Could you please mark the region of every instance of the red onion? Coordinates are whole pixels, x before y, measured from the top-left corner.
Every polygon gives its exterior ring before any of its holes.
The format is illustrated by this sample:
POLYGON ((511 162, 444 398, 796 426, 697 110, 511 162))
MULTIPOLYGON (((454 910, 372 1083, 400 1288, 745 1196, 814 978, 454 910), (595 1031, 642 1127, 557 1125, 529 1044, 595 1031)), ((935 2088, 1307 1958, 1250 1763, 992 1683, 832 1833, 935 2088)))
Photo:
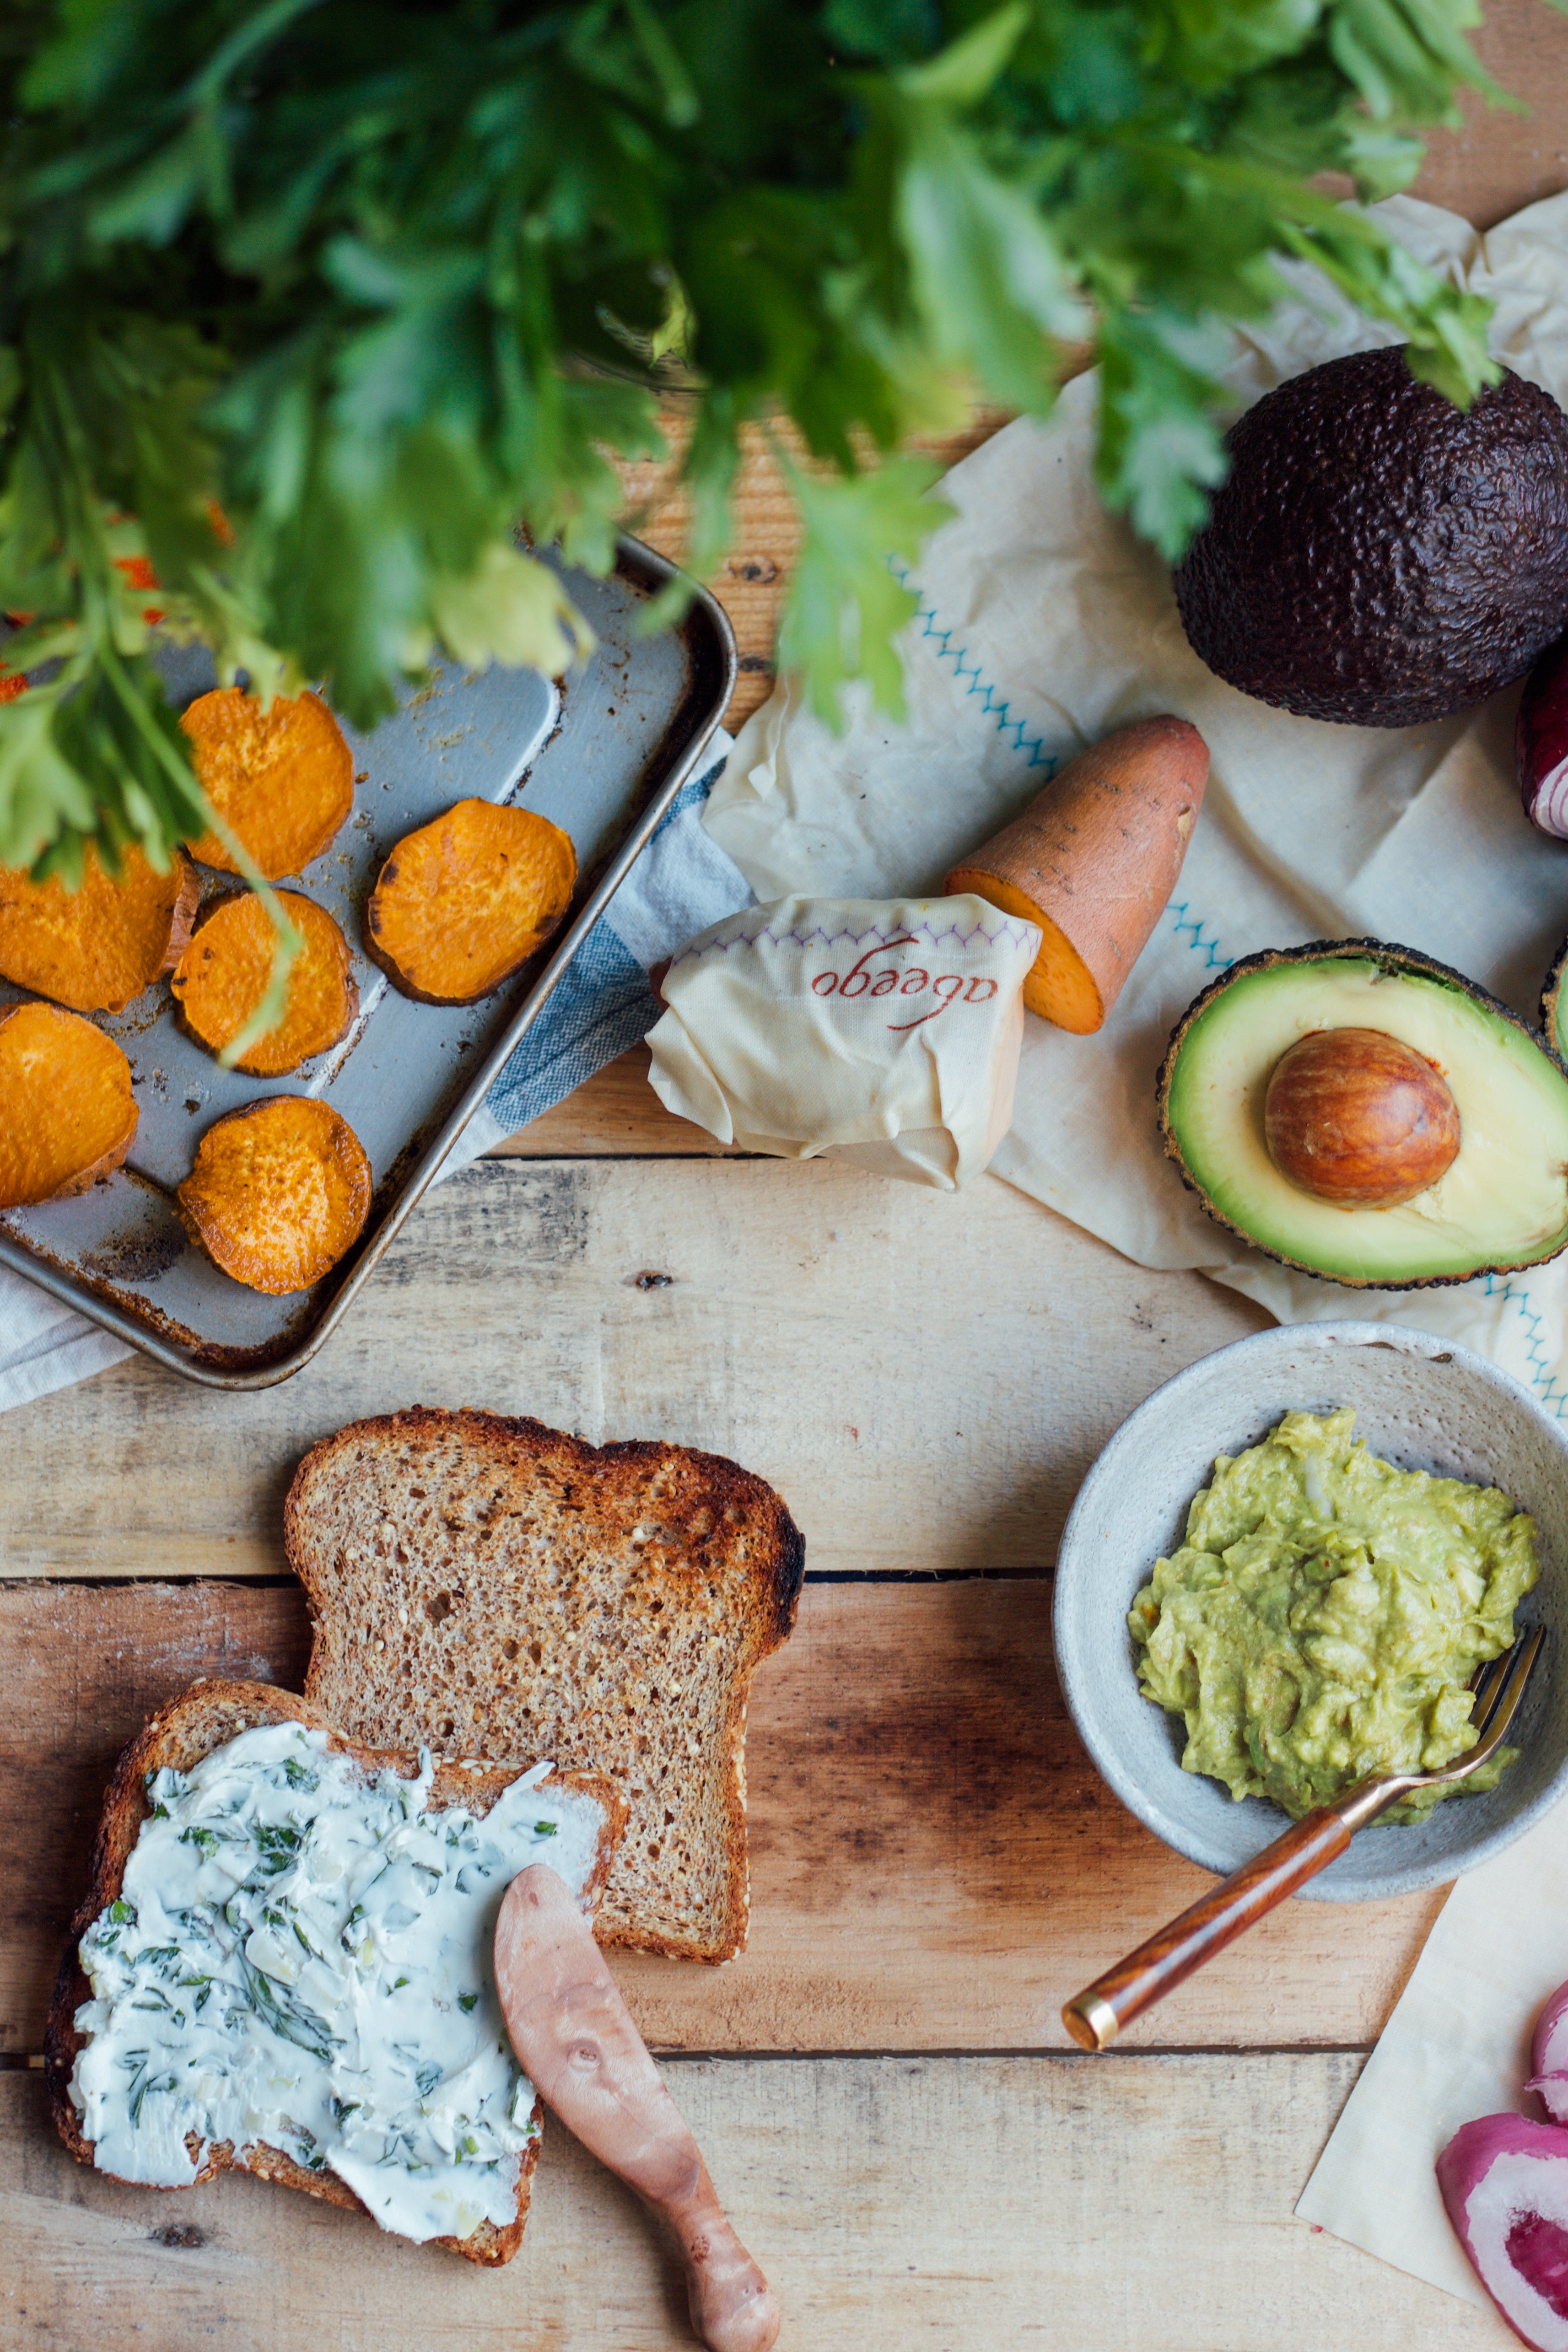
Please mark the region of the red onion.
POLYGON ((1516 730, 1516 762, 1524 811, 1533 825, 1552 837, 1568 839, 1568 636, 1563 636, 1542 653, 1530 672, 1519 710, 1516 730))
POLYGON ((1533 2078, 1525 2087, 1537 2093, 1556 2123, 1568 2125, 1568 1984, 1564 1984, 1552 1995, 1538 2018, 1532 2040, 1531 2062, 1533 2078))
POLYGON ((1437 2158, 1437 2175, 1449 2219, 1481 2284, 1506 2321, 1534 2352, 1568 2352, 1568 2130, 1505 2114, 1464 2125, 1437 2158))

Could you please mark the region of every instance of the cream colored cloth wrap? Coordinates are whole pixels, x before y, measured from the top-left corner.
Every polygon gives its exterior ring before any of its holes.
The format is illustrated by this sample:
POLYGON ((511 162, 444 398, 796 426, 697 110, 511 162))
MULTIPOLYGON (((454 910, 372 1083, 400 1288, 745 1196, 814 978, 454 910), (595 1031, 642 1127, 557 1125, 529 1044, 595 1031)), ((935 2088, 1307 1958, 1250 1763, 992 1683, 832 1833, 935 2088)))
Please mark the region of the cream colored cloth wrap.
POLYGON ((1037 926, 1004 915, 973 895, 925 899, 824 899, 791 897, 729 917, 697 936, 673 959, 660 990, 668 1009, 650 1034, 651 1082, 667 1107, 728 1142, 789 1158, 829 1156, 943 1189, 956 1189, 984 1170, 1011 1120, 1023 1022, 1022 986, 1042 937, 1037 926))
MULTIPOLYGON (((1529 1274, 1406 1294, 1353 1291, 1276 1266, 1210 1223, 1162 1156, 1154 1109, 1154 1078, 1171 1028, 1193 997, 1232 961, 1266 947, 1364 934, 1412 946, 1458 967, 1533 1020, 1547 964, 1568 929, 1568 846, 1534 834, 1521 814, 1511 759, 1516 688, 1471 713, 1412 730, 1380 730, 1301 720, 1239 694, 1209 673, 1185 643, 1166 566, 1101 506, 1091 477, 1095 379, 1071 383, 1051 424, 1014 423, 949 473, 942 489, 958 512, 930 541, 918 568, 919 614, 905 632, 908 720, 894 725, 857 689, 841 738, 810 717, 788 679, 744 730, 706 819, 762 900, 812 891, 873 897, 939 888, 950 865, 1016 814, 1065 758, 1129 719, 1168 710, 1198 725, 1214 754, 1206 802, 1176 894, 1103 1031, 1070 1037, 1027 1015, 1015 1120, 992 1170, 1147 1266, 1199 1268, 1254 1297, 1282 1321, 1369 1315, 1456 1337, 1504 1363, 1552 1410, 1568 1403, 1564 1346, 1565 1261, 1529 1274)), ((1568 402, 1568 195, 1535 205, 1483 238, 1454 215, 1403 198, 1378 207, 1380 217, 1429 265, 1497 302, 1494 347, 1509 365, 1568 402)), ((1240 405, 1318 361, 1396 339, 1354 312, 1312 271, 1290 267, 1301 298, 1239 339, 1228 375, 1240 405)))

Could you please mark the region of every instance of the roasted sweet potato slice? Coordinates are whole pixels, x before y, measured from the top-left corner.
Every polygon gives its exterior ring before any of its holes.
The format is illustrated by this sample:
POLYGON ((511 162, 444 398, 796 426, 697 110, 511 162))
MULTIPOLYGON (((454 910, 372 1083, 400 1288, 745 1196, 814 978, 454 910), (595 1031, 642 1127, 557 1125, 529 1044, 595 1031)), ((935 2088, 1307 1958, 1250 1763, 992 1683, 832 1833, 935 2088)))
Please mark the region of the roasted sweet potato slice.
POLYGON ((118 1045, 86 1018, 41 1003, 26 1003, 0 1013, 0 1209, 73 1197, 122 1164, 136 1133, 139 1115, 132 1093, 131 1064, 118 1045))
MULTIPOLYGON (((353 793, 353 756, 330 710, 314 693, 274 699, 269 708, 237 688, 222 688, 200 697, 186 709, 180 722, 192 742, 196 773, 214 809, 228 824, 268 881, 299 872, 328 847, 350 812, 353 793)), ((191 845, 192 855, 203 863, 230 872, 238 870, 215 835, 208 833, 191 845)))
POLYGON ((79 887, 72 891, 57 877, 36 885, 23 869, 0 867, 0 976, 76 1011, 121 1011, 178 960, 189 940, 199 895, 199 877, 189 859, 176 851, 168 873, 160 875, 136 847, 125 851, 119 877, 110 877, 89 845, 79 887))
MULTIPOLYGON (((210 1052, 220 1054, 258 1008, 270 979, 275 934, 265 907, 253 893, 224 898, 204 919, 173 972, 171 984, 188 1029, 210 1052)), ((282 1075, 340 1042, 358 1011, 359 997, 347 941, 332 916, 298 893, 283 891, 279 900, 305 942, 289 971, 285 1014, 279 1024, 250 1047, 235 1066, 263 1076, 282 1075)))
POLYGON ((383 866, 367 909, 366 941, 369 952, 404 994, 431 1004, 472 1003, 495 990, 520 968, 559 925, 570 905, 577 874, 576 853, 568 834, 530 811, 468 798, 399 842, 383 866))
POLYGON ((353 1130, 337 1111, 315 1098, 282 1095, 259 1100, 220 1117, 203 1137, 191 1175, 176 1189, 177 1206, 188 1231, 222 1270, 246 1286, 275 1296, 301 1290, 320 1278, 342 1257, 362 1230, 371 1204, 372 1182, 370 1162, 353 1130))

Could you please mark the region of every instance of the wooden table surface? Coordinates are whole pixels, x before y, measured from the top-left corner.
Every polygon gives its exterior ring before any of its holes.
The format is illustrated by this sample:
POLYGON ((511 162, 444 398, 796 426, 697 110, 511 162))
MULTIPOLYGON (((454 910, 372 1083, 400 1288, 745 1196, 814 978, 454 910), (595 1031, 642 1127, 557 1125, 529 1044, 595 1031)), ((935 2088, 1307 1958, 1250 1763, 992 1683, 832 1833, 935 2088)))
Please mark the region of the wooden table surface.
MULTIPOLYGON (((1102 1788, 1063 1716, 1050 1650, 1051 1562, 1076 1485, 1115 1425, 1163 1378, 1264 1319, 1197 1276, 1150 1274, 988 1177, 956 1200, 841 1168, 727 1155, 658 1107, 639 1050, 429 1199, 323 1357, 288 1384, 252 1397, 201 1392, 139 1358, 0 1421, 0 2346, 177 2351, 215 2336, 234 2352, 638 2351, 690 2344, 675 2265, 638 2207, 557 2128, 549 2131, 522 2253, 496 2275, 379 2234, 363 2220, 234 2175, 175 2199, 115 2186, 69 2162, 47 2123, 37 2056, 49 1987, 112 1759, 151 1707, 200 1674, 250 1674, 298 1687, 308 1643, 303 1605, 281 1556, 279 1504, 298 1454, 349 1418, 418 1401, 529 1412, 598 1439, 653 1433, 731 1454, 778 1485, 807 1535, 808 1579, 796 1636, 758 1677, 748 1750, 754 1928, 746 1956, 721 1972, 623 1956, 615 1966, 738 2224, 783 2298, 785 2349, 1169 2352, 1483 2352, 1512 2342, 1501 2325, 1293 2220, 1291 2208, 1442 1900, 1287 1908, 1098 2060, 1071 2052, 1056 2018, 1061 1999, 1207 1883, 1140 1828, 1102 1788)), ((1531 0, 1509 0, 1479 41, 1498 74, 1533 100, 1528 123, 1467 107, 1467 129, 1437 139, 1420 190, 1487 223, 1568 182, 1568 26, 1531 0)), ((737 716, 761 699, 792 526, 761 458, 747 470, 738 544, 720 583, 745 657, 737 716)), ((955 457, 995 424, 984 416, 942 450, 955 457)))

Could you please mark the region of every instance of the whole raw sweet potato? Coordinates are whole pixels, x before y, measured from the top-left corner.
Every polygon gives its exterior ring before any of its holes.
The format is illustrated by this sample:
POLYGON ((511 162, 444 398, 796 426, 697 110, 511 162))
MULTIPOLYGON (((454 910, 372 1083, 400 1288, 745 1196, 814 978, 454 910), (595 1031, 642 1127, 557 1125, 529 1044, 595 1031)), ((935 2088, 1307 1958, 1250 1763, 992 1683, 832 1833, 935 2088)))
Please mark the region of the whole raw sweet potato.
POLYGON ((1042 946, 1023 988, 1026 1007, 1075 1034, 1101 1028, 1174 888, 1201 804, 1209 767, 1208 747, 1195 726, 1166 714, 1130 724, 1077 755, 1013 823, 948 872, 943 887, 946 893, 973 892, 1009 913, 1040 926, 1042 946))

